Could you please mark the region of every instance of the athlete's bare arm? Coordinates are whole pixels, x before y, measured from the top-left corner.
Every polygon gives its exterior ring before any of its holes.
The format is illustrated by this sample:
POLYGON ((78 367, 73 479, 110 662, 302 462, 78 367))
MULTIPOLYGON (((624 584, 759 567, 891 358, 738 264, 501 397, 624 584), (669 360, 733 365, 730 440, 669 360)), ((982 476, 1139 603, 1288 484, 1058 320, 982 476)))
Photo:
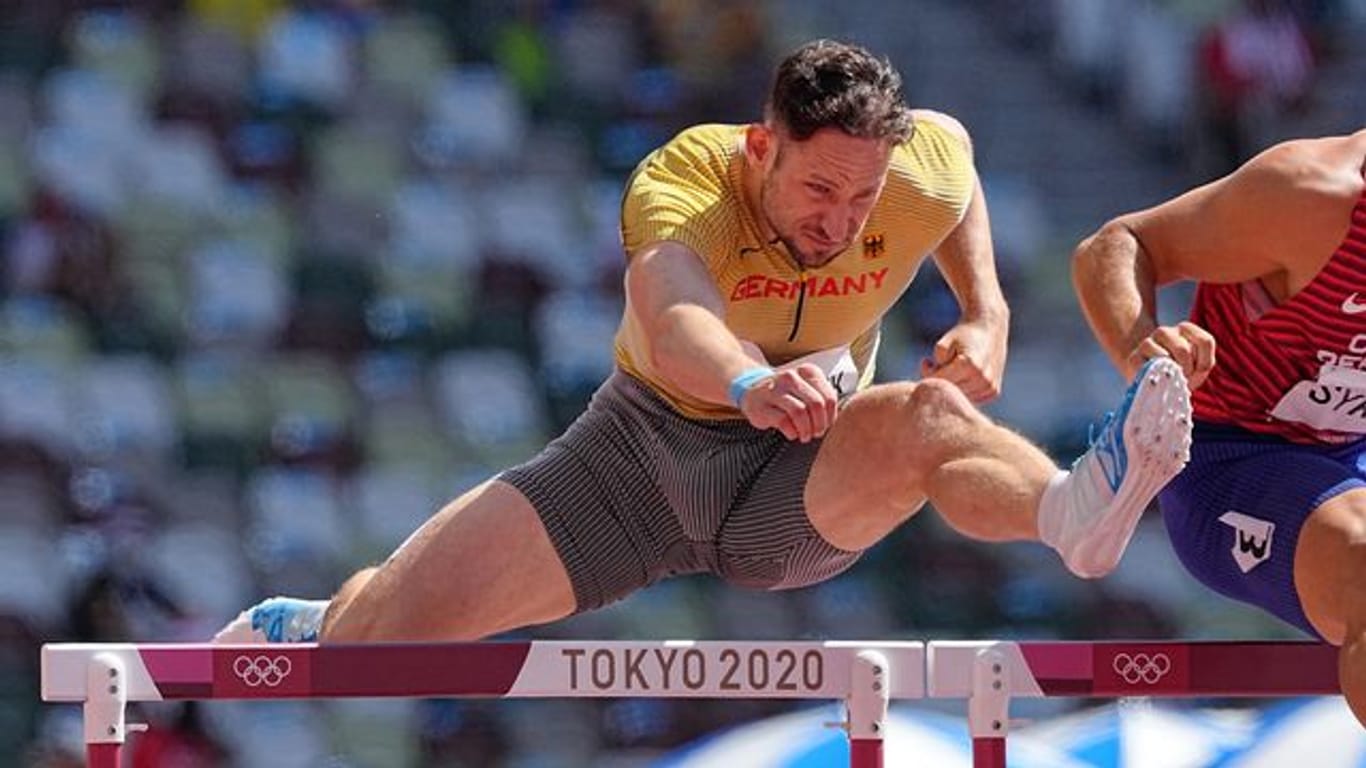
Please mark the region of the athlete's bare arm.
MULTIPOLYGON (((739 373, 766 363, 749 351, 724 323, 725 303, 699 256, 679 242, 665 241, 649 244, 630 260, 625 279, 628 305, 652 340, 653 367, 689 395, 719 403, 729 403, 729 384, 739 373)), ((772 379, 750 389, 742 404, 742 412, 756 428, 779 428, 789 439, 808 440, 823 435, 836 415, 837 395, 818 367, 808 365, 776 373, 772 379)))
POLYGON ((1267 150, 1230 175, 1190 191, 1156 207, 1118 217, 1081 243, 1074 254, 1073 278, 1084 313, 1100 343, 1124 375, 1131 376, 1147 357, 1168 353, 1183 366, 1193 386, 1198 386, 1214 363, 1213 338, 1190 322, 1159 329, 1156 323, 1156 288, 1182 279, 1231 284, 1259 278, 1282 299, 1303 287, 1329 258, 1346 230, 1350 210, 1361 189, 1361 160, 1366 131, 1355 136, 1288 142, 1267 150))
POLYGON ((699 257, 681 243, 666 241, 647 245, 629 262, 625 280, 629 306, 651 338, 654 357, 651 364, 673 383, 690 394, 710 402, 723 403, 728 401, 728 384, 732 378, 749 368, 765 365, 763 359, 755 359, 743 349, 740 341, 726 326, 723 320, 725 309, 723 300, 699 257))
MULTIPOLYGON (((973 195, 962 221, 945 238, 936 249, 934 256, 936 263, 955 296, 961 309, 960 322, 936 343, 933 363, 927 362, 921 373, 952 381, 975 402, 985 402, 999 395, 1006 359, 1009 313, 996 273, 989 219, 981 185, 975 174, 973 195)), ((972 148, 970 134, 956 119, 942 113, 926 110, 913 110, 915 120, 935 123, 959 138, 971 153, 972 148)))

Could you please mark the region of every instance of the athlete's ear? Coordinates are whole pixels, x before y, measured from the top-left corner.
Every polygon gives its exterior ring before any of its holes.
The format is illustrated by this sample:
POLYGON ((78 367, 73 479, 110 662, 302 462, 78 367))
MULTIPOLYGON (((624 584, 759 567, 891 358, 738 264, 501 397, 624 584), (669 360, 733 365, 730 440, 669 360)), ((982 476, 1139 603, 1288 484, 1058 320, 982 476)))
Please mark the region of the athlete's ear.
POLYGON ((755 166, 768 170, 776 156, 777 144, 777 137, 775 133, 766 123, 752 123, 746 127, 744 147, 747 160, 755 166))

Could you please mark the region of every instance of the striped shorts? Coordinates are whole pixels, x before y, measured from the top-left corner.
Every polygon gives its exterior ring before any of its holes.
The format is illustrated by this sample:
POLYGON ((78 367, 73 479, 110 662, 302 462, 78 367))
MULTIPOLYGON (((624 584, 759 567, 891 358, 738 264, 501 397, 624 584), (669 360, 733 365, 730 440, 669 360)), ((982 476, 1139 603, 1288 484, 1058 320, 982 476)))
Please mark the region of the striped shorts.
POLYGON ((704 421, 685 418, 637 380, 617 370, 594 394, 587 411, 531 461, 501 473, 500 479, 518 489, 534 505, 571 579, 579 612, 599 608, 668 576, 707 572, 738 586, 772 590, 802 587, 831 578, 851 566, 862 553, 840 550, 824 540, 808 521, 803 500, 807 478, 820 444, 788 441, 776 430, 761 431, 742 421, 704 421))

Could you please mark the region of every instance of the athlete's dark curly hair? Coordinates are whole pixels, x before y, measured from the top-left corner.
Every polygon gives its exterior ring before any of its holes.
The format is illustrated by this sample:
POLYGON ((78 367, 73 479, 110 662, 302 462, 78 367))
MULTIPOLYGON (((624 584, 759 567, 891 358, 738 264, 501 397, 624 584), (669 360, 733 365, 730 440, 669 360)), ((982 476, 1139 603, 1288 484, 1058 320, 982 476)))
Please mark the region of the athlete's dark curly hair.
POLYGON ((900 75, 887 60, 878 58, 862 47, 822 38, 803 45, 782 61, 776 71, 769 99, 765 107, 766 117, 782 126, 796 140, 805 140, 822 128, 834 127, 853 137, 883 139, 900 144, 910 137, 913 123, 909 108, 903 100, 900 75))

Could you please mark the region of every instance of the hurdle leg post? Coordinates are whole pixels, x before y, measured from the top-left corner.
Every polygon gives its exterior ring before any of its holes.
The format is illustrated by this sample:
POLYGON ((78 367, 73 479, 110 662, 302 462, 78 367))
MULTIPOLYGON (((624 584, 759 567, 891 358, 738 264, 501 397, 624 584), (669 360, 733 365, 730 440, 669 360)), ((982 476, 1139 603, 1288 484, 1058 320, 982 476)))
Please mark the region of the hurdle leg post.
POLYGON ((888 663, 886 656, 878 651, 864 650, 856 655, 853 662, 850 693, 847 700, 847 730, 850 742, 850 768, 884 768, 883 746, 890 697, 888 663))
POLYGON ((974 662, 972 692, 968 702, 969 726, 973 747, 973 768, 1006 768, 1006 740, 1009 728, 1009 673, 1004 654, 991 646, 977 652, 974 662))
MULTIPOLYGON (((119 768, 121 752, 130 728, 126 723, 127 687, 127 676, 124 662, 115 653, 97 653, 89 660, 86 672, 86 696, 83 706, 83 728, 88 768, 119 768)), ((141 730, 145 728, 134 725, 130 730, 141 730)))

